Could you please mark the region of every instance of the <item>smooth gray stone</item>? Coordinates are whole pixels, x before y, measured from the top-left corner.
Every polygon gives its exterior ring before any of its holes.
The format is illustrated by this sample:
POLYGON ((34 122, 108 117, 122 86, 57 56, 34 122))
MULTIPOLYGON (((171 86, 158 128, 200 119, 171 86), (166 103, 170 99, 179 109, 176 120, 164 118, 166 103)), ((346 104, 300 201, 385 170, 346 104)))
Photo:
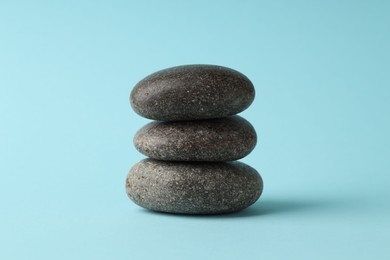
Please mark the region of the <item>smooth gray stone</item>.
POLYGON ((263 190, 263 182, 257 171, 251 167, 241 162, 174 162, 160 161, 152 159, 145 159, 134 166, 129 172, 126 182, 126 191, 131 200, 140 206, 151 210, 171 213, 186 214, 218 214, 234 212, 241 210, 248 207, 258 200, 263 190))
POLYGON ((229 68, 212 65, 186 65, 166 69, 159 71, 148 76, 139 82, 134 88, 131 93, 130 99, 133 109, 141 116, 151 119, 164 121, 187 120, 205 119, 216 118, 234 115, 246 109, 253 102, 255 94, 255 90, 253 85, 247 77, 239 72, 229 68))
POLYGON ((257 140, 256 132, 252 125, 246 120, 238 115, 224 118, 203 120, 187 121, 159 122, 151 122, 139 130, 134 138, 134 144, 138 151, 151 158, 155 159, 173 161, 227 161, 236 160, 244 157, 250 153, 255 147, 257 140))

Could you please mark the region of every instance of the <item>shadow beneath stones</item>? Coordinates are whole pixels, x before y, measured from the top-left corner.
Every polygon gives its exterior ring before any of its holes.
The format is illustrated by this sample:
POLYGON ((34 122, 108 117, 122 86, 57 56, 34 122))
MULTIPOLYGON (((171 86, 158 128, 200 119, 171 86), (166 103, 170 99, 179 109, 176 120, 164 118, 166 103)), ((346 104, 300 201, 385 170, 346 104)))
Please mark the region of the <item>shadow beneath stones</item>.
POLYGON ((266 200, 261 200, 256 203, 248 208, 238 212, 225 214, 215 215, 200 215, 178 214, 167 213, 161 212, 157 212, 144 209, 142 210, 144 213, 151 214, 169 216, 179 217, 200 218, 230 218, 253 217, 259 217, 267 215, 282 215, 305 212, 313 212, 327 210, 334 210, 335 208, 344 207, 346 203, 338 200, 330 201, 332 200, 326 201, 306 200, 308 201, 300 200, 278 200, 264 199, 266 200))
POLYGON ((336 201, 316 201, 312 200, 308 201, 301 201, 285 200, 287 201, 279 200, 265 200, 263 201, 259 201, 250 207, 239 212, 229 214, 222 216, 227 218, 244 217, 252 217, 268 215, 282 215, 305 212, 316 212, 314 211, 333 209, 340 206, 340 202, 336 201))

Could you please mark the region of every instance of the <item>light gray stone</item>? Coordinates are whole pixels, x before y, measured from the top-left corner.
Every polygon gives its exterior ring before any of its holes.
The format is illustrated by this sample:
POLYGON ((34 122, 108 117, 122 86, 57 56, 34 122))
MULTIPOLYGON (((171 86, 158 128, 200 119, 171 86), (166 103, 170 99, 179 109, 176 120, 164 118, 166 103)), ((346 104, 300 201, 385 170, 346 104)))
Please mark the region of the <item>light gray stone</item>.
POLYGON ((249 154, 255 147, 257 139, 255 130, 249 122, 241 117, 237 116, 223 118, 203 120, 189 121, 157 122, 153 122, 148 124, 139 130, 135 136, 134 143, 138 151, 151 158, 162 160, 175 161, 228 161, 240 159, 249 154))
POLYGON ((251 167, 241 162, 172 162, 160 161, 152 159, 145 159, 134 166, 129 172, 126 182, 126 191, 128 195, 134 202, 140 206, 151 210, 171 213, 188 214, 218 214, 234 212, 241 210, 251 205, 259 199, 263 189, 263 182, 257 171, 251 167))
POLYGON ((186 65, 166 69, 159 71, 148 76, 139 82, 134 88, 131 93, 130 99, 133 109, 140 115, 147 118, 164 121, 188 120, 218 118, 233 115, 243 111, 253 102, 255 94, 255 90, 253 85, 247 77, 239 72, 232 69, 220 66, 210 65, 186 65))

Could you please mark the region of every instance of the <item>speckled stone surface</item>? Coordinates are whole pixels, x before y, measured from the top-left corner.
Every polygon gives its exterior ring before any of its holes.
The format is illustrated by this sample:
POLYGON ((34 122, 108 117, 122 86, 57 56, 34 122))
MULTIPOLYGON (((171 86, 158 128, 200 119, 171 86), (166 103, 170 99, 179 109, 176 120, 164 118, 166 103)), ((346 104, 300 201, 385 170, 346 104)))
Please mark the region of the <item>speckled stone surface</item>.
POLYGON ((253 102, 255 94, 254 86, 246 76, 237 71, 224 67, 212 65, 186 65, 165 69, 152 74, 142 80, 136 85, 131 93, 130 99, 133 109, 140 115, 147 118, 164 121, 185 120, 203 119, 216 118, 234 115, 245 110, 253 102))
POLYGON ((126 191, 129 197, 137 204, 142 207, 156 211, 185 214, 217 214, 228 213, 238 211, 247 207, 254 203, 261 195, 263 188, 263 183, 261 178, 257 171, 251 167, 241 162, 172 162, 160 161, 152 159, 145 159, 134 166, 129 172, 126 182, 126 191))
POLYGON ((134 143, 138 151, 151 158, 162 160, 175 161, 227 161, 236 160, 244 157, 250 153, 255 147, 257 140, 255 129, 248 121, 238 115, 224 118, 192 121, 156 122, 151 122, 139 130, 134 138, 134 143))

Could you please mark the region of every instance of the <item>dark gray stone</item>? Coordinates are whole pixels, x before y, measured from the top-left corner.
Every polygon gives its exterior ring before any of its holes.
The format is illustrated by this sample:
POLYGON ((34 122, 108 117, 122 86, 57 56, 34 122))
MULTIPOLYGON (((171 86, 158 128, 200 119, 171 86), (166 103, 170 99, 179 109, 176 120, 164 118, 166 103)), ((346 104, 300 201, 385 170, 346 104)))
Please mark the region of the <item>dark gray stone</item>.
POLYGON ((171 213, 188 214, 218 214, 234 212, 241 210, 251 205, 259 199, 263 189, 263 183, 261 178, 257 171, 251 167, 241 162, 174 162, 160 161, 152 159, 145 159, 134 166, 129 172, 126 182, 126 191, 128 195, 134 202, 140 206, 151 210, 171 213))
POLYGON ((130 97, 131 104, 134 110, 140 115, 147 118, 164 121, 185 120, 206 119, 223 117, 233 115, 243 111, 253 102, 255 94, 254 86, 246 76, 237 71, 224 67, 212 65, 186 65, 165 69, 150 75, 139 82, 134 88, 130 97))
POLYGON ((151 158, 162 160, 175 161, 225 161, 236 160, 244 157, 250 153, 255 147, 257 139, 255 130, 249 122, 241 117, 237 116, 223 118, 203 120, 187 121, 161 122, 151 122, 139 130, 134 138, 134 143, 138 151, 151 158))

